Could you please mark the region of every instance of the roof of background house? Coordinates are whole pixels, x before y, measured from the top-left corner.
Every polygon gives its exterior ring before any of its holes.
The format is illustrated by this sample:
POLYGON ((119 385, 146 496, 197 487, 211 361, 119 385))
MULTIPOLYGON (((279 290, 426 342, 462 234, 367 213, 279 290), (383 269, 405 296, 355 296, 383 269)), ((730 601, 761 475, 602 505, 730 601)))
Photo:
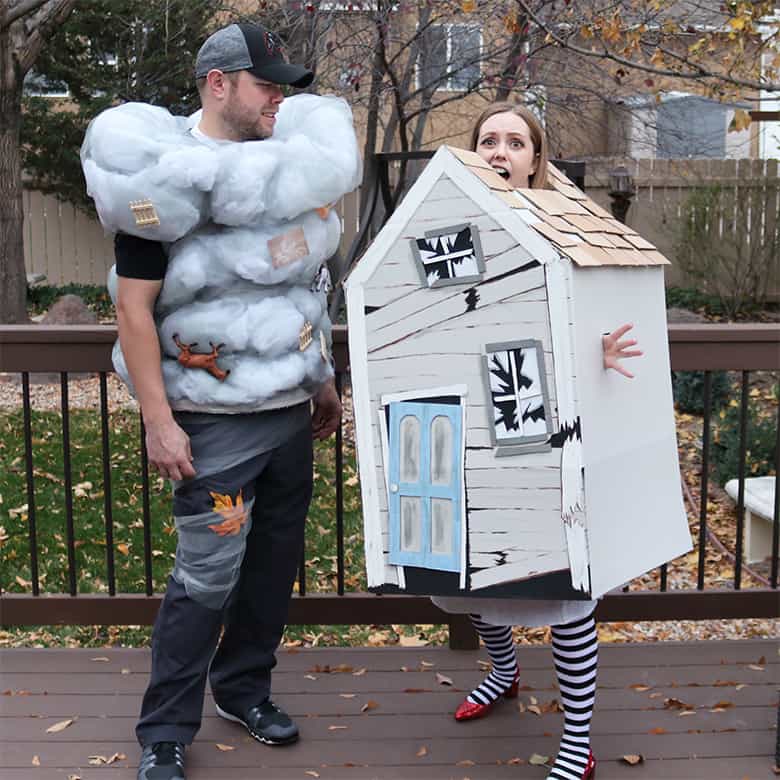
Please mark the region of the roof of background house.
POLYGON ((634 230, 620 222, 580 190, 560 171, 552 165, 548 165, 548 184, 552 189, 514 189, 476 153, 449 146, 449 151, 500 200, 519 212, 523 219, 561 252, 579 266, 645 266, 668 265, 669 261, 649 242, 637 234, 634 230))

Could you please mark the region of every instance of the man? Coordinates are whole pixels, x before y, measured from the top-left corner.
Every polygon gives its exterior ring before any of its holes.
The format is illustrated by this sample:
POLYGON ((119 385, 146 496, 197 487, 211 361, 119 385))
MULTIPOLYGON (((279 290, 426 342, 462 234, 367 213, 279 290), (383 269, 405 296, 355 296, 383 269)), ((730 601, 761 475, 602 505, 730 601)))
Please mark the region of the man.
MULTIPOLYGON (((174 514, 179 535, 175 566, 153 632, 151 675, 136 732, 143 749, 137 780, 184 779, 184 750, 199 729, 207 675, 220 716, 243 725, 255 739, 274 746, 297 741, 298 727, 270 698, 271 670, 286 621, 289 598, 303 544, 304 523, 312 491, 312 438, 326 439, 340 423, 341 405, 332 379, 321 265, 334 250, 335 214, 314 213, 307 191, 295 192, 294 178, 282 178, 296 162, 271 144, 244 144, 273 135, 283 97, 282 86, 307 87, 314 77, 310 70, 286 62, 277 38, 259 25, 233 24, 209 36, 197 55, 195 71, 203 113, 188 129, 186 153, 194 172, 182 164, 166 177, 150 174, 146 157, 136 167, 153 199, 131 202, 137 235, 118 233, 116 241, 116 297, 119 339, 114 363, 133 389, 141 407, 150 464, 174 484, 174 514), (166 217, 166 203, 183 210, 181 192, 196 205, 191 231, 166 245, 142 238, 144 225, 176 228, 184 219, 166 217), (275 206, 269 192, 288 193, 287 222, 262 217, 275 206), (257 160, 268 177, 236 183, 257 160), (250 217, 243 207, 268 182, 250 217)), ((358 182, 359 162, 348 109, 328 102, 334 98, 295 96, 321 113, 321 135, 312 134, 314 154, 302 179, 314 177, 334 199, 358 182), (346 179, 331 185, 322 158, 333 132, 343 135, 354 161, 346 179)), ((82 150, 87 181, 104 225, 122 232, 127 208, 120 194, 133 177, 99 146, 108 131, 97 125, 82 150)), ((168 145, 158 157, 170 168, 175 155, 168 145)), ((164 144, 178 137, 163 127, 164 144)), ((151 136, 158 132, 152 121, 142 133, 151 136)))

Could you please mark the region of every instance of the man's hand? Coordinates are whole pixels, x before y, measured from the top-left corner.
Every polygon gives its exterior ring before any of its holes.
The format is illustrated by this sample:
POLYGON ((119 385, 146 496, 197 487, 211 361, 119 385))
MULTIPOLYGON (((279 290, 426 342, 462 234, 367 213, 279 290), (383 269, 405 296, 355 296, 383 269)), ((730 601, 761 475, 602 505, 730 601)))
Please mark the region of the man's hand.
POLYGON ((194 477, 196 472, 192 465, 192 457, 189 438, 173 419, 162 422, 146 423, 146 445, 149 462, 152 467, 157 470, 161 477, 176 480, 188 479, 194 477))
POLYGON ((612 369, 629 378, 634 378, 634 375, 621 365, 620 360, 631 357, 640 356, 644 353, 640 350, 634 350, 628 349, 638 343, 636 339, 620 340, 627 332, 633 328, 633 324, 624 324, 608 335, 602 336, 603 358, 603 369, 612 369))
POLYGON ((323 440, 335 432, 341 422, 342 406, 333 380, 329 380, 322 386, 314 398, 314 407, 312 419, 312 430, 314 439, 323 440))

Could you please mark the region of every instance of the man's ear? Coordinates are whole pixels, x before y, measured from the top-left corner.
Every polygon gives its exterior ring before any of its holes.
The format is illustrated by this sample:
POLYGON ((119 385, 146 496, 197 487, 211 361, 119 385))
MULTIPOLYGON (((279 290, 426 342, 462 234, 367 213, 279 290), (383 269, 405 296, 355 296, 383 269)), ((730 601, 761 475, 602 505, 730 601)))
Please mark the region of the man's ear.
POLYGON ((224 73, 217 69, 211 69, 206 76, 206 80, 208 88, 212 95, 218 99, 224 98, 228 83, 224 73))

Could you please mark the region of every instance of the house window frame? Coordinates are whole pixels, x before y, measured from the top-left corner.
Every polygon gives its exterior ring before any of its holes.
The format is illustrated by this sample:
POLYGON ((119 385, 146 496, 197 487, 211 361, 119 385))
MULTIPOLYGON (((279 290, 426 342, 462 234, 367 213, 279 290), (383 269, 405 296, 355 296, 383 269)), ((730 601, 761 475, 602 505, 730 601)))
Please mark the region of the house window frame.
POLYGON ((485 345, 485 353, 483 357, 483 372, 489 416, 489 430, 496 456, 512 455, 551 450, 550 438, 553 431, 549 389, 547 381, 543 341, 536 339, 511 340, 510 341, 489 343, 485 345), (542 434, 521 435, 499 438, 496 434, 496 425, 495 421, 496 409, 493 403, 493 393, 490 383, 491 370, 490 361, 491 355, 502 352, 508 352, 517 349, 535 349, 545 418, 546 433, 542 434))
POLYGON ((460 284, 472 284, 482 280, 486 269, 484 255, 478 226, 473 223, 464 223, 425 231, 423 239, 436 238, 446 234, 458 233, 467 228, 471 231, 472 244, 478 272, 467 276, 455 277, 429 282, 427 273, 418 244, 418 237, 410 239, 411 250, 423 285, 429 289, 460 284))
MULTIPOLYGON (((471 64, 476 65, 480 78, 482 74, 482 59, 484 52, 484 35, 482 26, 476 24, 464 22, 446 22, 442 23, 429 24, 423 33, 424 36, 431 28, 446 28, 446 54, 444 66, 444 75, 434 89, 449 92, 468 92, 472 90, 467 86, 452 85, 452 79, 460 77, 467 66, 459 68, 456 73, 452 73, 449 69, 452 63, 452 28, 456 27, 476 31, 479 36, 479 59, 471 64)), ((418 90, 428 86, 422 83, 422 78, 419 57, 415 66, 416 84, 418 90)))

